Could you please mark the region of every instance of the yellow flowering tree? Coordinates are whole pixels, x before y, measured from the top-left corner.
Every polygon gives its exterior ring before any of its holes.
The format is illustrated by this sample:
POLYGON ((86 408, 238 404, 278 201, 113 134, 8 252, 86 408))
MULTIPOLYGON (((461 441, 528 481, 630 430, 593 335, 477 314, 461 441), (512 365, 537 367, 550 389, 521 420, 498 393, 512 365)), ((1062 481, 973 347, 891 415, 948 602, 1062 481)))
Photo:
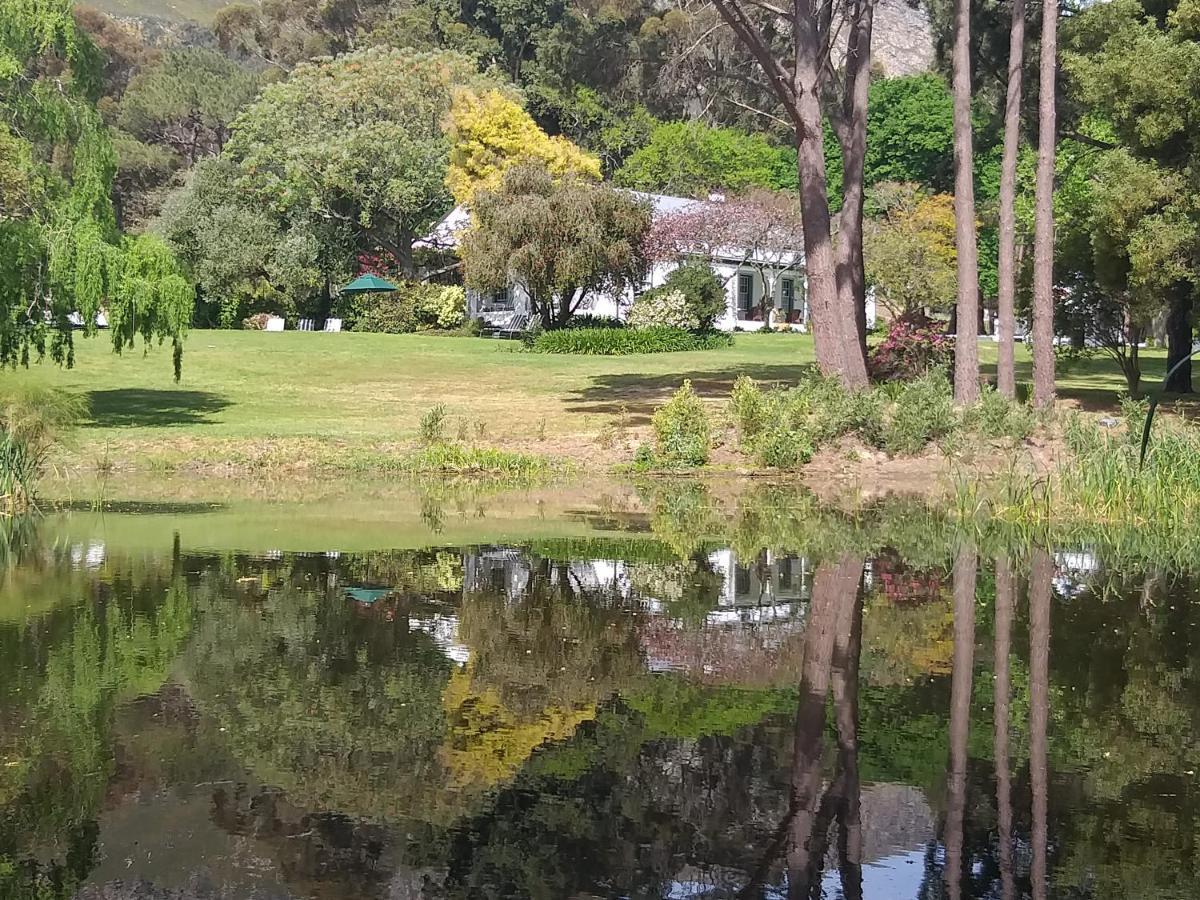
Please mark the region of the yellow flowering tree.
POLYGON ((499 90, 479 92, 464 88, 455 92, 448 117, 446 131, 451 145, 446 184, 457 203, 469 204, 478 189, 493 190, 499 186, 505 172, 520 162, 540 161, 555 179, 569 174, 597 180, 601 177, 600 161, 564 137, 547 135, 518 102, 499 90))

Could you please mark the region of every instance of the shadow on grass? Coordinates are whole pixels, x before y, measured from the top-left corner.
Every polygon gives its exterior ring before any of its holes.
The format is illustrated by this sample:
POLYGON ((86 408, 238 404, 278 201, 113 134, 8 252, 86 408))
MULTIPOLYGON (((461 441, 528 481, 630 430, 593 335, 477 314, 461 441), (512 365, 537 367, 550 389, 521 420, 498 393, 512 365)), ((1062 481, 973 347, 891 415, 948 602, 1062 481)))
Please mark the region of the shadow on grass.
POLYGON ((761 383, 787 385, 796 383, 804 373, 812 368, 812 363, 798 363, 794 365, 771 365, 749 364, 722 369, 654 375, 642 375, 629 373, 602 375, 592 378, 588 386, 567 396, 568 411, 583 413, 625 414, 630 425, 648 424, 655 409, 686 380, 690 380, 697 393, 705 399, 727 399, 737 376, 746 375, 761 383))
POLYGON ((145 389, 92 390, 88 395, 91 409, 91 427, 148 427, 212 423, 212 414, 220 412, 230 406, 230 402, 220 395, 205 391, 145 389))

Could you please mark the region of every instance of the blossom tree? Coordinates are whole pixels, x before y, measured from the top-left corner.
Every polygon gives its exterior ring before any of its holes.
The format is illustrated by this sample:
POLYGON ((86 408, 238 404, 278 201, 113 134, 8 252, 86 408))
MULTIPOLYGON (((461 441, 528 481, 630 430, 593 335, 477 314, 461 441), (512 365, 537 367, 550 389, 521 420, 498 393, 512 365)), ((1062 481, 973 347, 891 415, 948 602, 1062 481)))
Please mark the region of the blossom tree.
POLYGON ((726 260, 739 269, 748 268, 754 271, 762 288, 760 311, 765 321, 780 279, 790 273, 804 273, 803 234, 800 207, 795 195, 764 189, 755 189, 739 196, 723 200, 698 201, 678 211, 659 218, 654 222, 647 239, 647 254, 652 262, 666 262, 688 257, 703 257, 726 260))

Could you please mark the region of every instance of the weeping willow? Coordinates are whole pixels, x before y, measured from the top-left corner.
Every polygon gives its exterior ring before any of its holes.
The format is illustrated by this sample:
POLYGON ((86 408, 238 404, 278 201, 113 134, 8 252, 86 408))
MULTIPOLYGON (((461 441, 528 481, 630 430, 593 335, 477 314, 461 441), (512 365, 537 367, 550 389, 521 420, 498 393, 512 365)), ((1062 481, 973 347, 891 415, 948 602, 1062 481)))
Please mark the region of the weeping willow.
POLYGON ((74 21, 71 0, 0 0, 0 365, 26 365, 49 354, 54 361, 70 367, 74 360, 72 313, 81 316, 86 337, 96 333, 96 313, 106 313, 115 352, 133 347, 139 335, 145 343, 172 341, 175 378, 179 379, 183 342, 192 313, 194 288, 165 244, 153 235, 122 236, 117 227, 111 197, 116 161, 109 135, 95 108, 101 59, 99 52, 74 21))

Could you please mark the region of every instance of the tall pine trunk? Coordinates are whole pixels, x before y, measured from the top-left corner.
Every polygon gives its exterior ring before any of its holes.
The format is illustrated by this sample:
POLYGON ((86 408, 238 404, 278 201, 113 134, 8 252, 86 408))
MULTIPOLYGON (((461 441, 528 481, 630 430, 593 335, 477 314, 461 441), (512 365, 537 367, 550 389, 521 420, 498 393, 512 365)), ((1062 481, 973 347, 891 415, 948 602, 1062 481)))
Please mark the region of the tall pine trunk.
POLYGON ((849 342, 857 342, 859 355, 866 359, 866 285, 863 249, 863 212, 865 197, 865 166, 874 0, 858 0, 854 2, 845 68, 845 95, 842 115, 836 125, 843 161, 843 200, 839 218, 837 272, 841 307, 854 310, 854 331, 846 336, 848 354, 854 352, 849 342))
POLYGON ((955 193, 954 202, 956 224, 957 286, 954 391, 955 401, 962 406, 973 404, 979 395, 978 328, 978 258, 973 177, 973 145, 971 123, 970 0, 955 0, 953 59, 953 73, 955 193))
POLYGON ((1015 200, 1020 128, 1020 109, 1022 97, 1023 55, 1025 32, 1025 0, 1013 0, 1001 174, 999 204, 998 299, 998 360, 997 387, 1000 394, 1010 399, 1015 397, 1015 326, 1016 248, 1015 200))
POLYGON ((1046 407, 1054 402, 1055 384, 1053 275, 1054 245, 1053 189, 1056 151, 1056 85, 1058 0, 1044 0, 1043 11, 1039 82, 1039 145, 1035 189, 1035 216, 1032 327, 1033 353, 1033 398, 1035 406, 1046 407))
MULTIPOLYGON (((1168 344, 1167 363, 1168 370, 1187 359, 1192 351, 1193 331, 1193 302, 1191 285, 1186 282, 1178 282, 1171 290, 1166 322, 1168 344)), ((1187 360, 1164 384, 1164 390, 1173 393, 1185 394, 1192 392, 1192 364, 1187 360)))

